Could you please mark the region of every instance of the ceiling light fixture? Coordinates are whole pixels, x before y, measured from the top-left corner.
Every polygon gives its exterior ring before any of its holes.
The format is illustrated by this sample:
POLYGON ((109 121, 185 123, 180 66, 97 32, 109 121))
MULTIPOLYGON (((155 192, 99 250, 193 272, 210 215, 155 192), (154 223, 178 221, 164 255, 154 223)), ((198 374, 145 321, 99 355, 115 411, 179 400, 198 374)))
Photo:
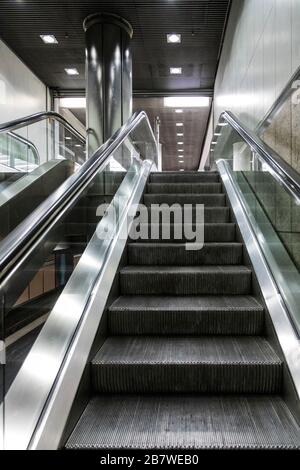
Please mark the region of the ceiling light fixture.
POLYGON ((169 43, 176 44, 181 43, 181 34, 173 33, 169 34, 167 34, 167 43, 169 43))
POLYGON ((177 133, 177 136, 182 137, 180 136, 184 136, 184 134, 182 133, 177 133))
POLYGON ((212 145, 216 145, 218 143, 216 141, 212 141, 211 144, 212 145))
POLYGON ((40 37, 45 44, 58 44, 58 42, 55 36, 53 35, 47 34, 43 34, 41 35, 40 36, 40 37))
POLYGON ((77 69, 78 68, 65 68, 65 71, 67 74, 72 76, 79 75, 79 73, 77 69))
POLYGON ((181 141, 176 144, 180 145, 184 145, 184 142, 181 141))
POLYGON ((176 109, 175 112, 178 113, 183 113, 183 110, 181 109, 176 109))
POLYGON ((68 98, 61 98, 59 102, 59 106, 63 108, 67 108, 71 109, 74 108, 78 108, 85 109, 86 107, 86 99, 83 97, 76 97, 70 98, 72 97, 68 98))
POLYGON ((194 108, 201 107, 208 107, 209 105, 209 97, 201 96, 189 96, 187 97, 165 97, 164 100, 164 107, 173 107, 177 108, 182 107, 194 108))
POLYGON ((183 149, 178 149, 178 152, 183 152, 183 149))
POLYGON ((183 123, 176 123, 177 128, 178 127, 182 127, 183 125, 183 123))
POLYGON ((65 139, 66 140, 71 140, 71 137, 70 136, 66 136, 65 139))
POLYGON ((170 67, 170 74, 173 75, 181 75, 182 73, 182 68, 180 67, 170 67))

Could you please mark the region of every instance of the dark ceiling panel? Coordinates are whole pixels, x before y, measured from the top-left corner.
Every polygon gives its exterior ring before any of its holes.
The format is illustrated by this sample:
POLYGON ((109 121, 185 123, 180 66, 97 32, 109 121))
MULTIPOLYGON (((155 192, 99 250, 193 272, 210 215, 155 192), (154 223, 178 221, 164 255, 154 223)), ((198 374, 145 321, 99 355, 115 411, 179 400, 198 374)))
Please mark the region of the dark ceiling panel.
POLYGON ((134 89, 153 90, 163 90, 213 88, 218 56, 229 0, 129 0, 125 1, 67 0, 0 0, 0 34, 3 39, 19 56, 48 86, 58 88, 84 88, 84 33, 82 27, 83 20, 88 14, 98 11, 106 11, 120 14, 129 20, 134 28, 133 47, 133 81, 134 89), (182 33, 182 42, 179 46, 166 44, 166 34, 172 32, 182 33), (39 35, 44 33, 55 34, 60 44, 45 46, 40 39, 39 35), (80 70, 80 76, 69 78, 64 71, 64 67, 75 66, 80 70), (181 66, 184 72, 182 77, 169 76, 168 71, 170 66, 181 66), (203 64, 209 64, 209 74, 206 69, 203 64))
MULTIPOLYGON (((202 90, 205 94, 213 89, 217 64, 229 2, 229 0, 129 0, 125 1, 77 0, 0 0, 0 36, 44 83, 53 88, 64 90, 76 90, 85 88, 85 47, 82 23, 86 16, 94 12, 105 11, 119 14, 130 21, 134 30, 132 42, 133 64, 133 83, 134 91, 153 92, 163 96, 169 92, 202 90), (182 34, 182 43, 178 45, 166 44, 166 34, 176 32, 182 34), (43 45, 39 34, 54 34, 58 40, 58 45, 43 45), (63 69, 71 66, 79 68, 80 76, 68 77, 63 69), (183 72, 181 76, 170 76, 169 71, 170 66, 182 67, 183 72)), ((161 139, 163 146, 163 167, 166 171, 179 169, 177 151, 176 121, 178 117, 173 109, 164 108, 162 98, 140 98, 134 99, 134 108, 145 109, 153 123, 156 115, 161 118, 161 139)), ((208 117, 209 107, 191 110, 185 109, 182 117, 184 124, 184 139, 185 169, 197 169, 208 117)), ((78 117, 84 122, 84 111, 78 111, 78 117)))

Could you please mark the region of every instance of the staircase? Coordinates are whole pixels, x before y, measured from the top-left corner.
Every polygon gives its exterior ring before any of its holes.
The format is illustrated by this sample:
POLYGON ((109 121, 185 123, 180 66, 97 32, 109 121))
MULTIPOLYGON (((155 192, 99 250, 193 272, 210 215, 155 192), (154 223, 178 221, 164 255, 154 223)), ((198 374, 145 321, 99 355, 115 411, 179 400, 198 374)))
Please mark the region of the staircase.
POLYGON ((265 311, 259 300, 253 296, 252 270, 244 264, 243 245, 237 241, 235 224, 217 173, 184 172, 180 173, 153 173, 143 200, 148 207, 153 203, 205 203, 205 247, 198 251, 185 251, 184 240, 158 240, 128 242, 128 263, 119 273, 120 295, 109 307, 108 316, 109 336, 93 359, 91 365, 93 396, 78 422, 66 445, 67 449, 109 449, 128 448, 149 449, 166 448, 175 449, 284 448, 300 448, 300 430, 282 396, 283 363, 264 336, 265 311))

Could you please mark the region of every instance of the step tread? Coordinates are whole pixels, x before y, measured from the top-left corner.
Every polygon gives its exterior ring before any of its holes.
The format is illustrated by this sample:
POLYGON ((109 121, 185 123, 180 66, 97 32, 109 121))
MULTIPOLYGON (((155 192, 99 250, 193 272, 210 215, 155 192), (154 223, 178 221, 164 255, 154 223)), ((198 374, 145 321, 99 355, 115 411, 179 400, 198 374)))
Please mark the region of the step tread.
POLYGON ((121 296, 114 301, 108 311, 143 311, 147 312, 160 311, 218 311, 238 311, 242 310, 253 311, 264 311, 264 307, 259 303, 257 299, 252 296, 165 296, 136 296, 121 296))
POLYGON ((300 430, 286 403, 278 396, 199 396, 193 394, 167 395, 121 395, 105 395, 93 397, 84 411, 66 445, 67 449, 160 449, 230 449, 234 448, 251 449, 300 449, 300 430))
POLYGON ((185 273, 189 274, 200 273, 224 273, 228 274, 233 273, 247 273, 251 274, 253 271, 246 266, 242 265, 227 266, 229 265, 197 266, 149 266, 129 265, 124 267, 120 271, 121 274, 129 274, 138 272, 145 273, 153 274, 158 273, 185 273))
POLYGON ((135 336, 129 337, 119 336, 121 337, 113 336, 107 339, 97 353, 92 361, 93 367, 97 366, 113 364, 132 364, 167 365, 172 364, 176 365, 189 364, 209 364, 213 365, 224 364, 232 365, 237 364, 265 364, 280 365, 282 362, 266 339, 259 337, 222 337, 218 336, 214 337, 210 336, 196 337, 145 337, 135 336))
POLYGON ((222 194, 222 187, 221 183, 217 182, 182 182, 178 181, 175 183, 165 182, 161 183, 153 182, 147 184, 146 193, 151 194, 172 194, 176 193, 177 194, 181 193, 188 194, 222 194))

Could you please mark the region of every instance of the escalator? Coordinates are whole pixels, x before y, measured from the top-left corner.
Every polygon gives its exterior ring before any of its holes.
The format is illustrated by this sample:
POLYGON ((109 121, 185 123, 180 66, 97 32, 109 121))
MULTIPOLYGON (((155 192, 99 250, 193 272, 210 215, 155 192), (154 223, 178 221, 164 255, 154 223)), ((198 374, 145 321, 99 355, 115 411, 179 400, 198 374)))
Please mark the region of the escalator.
MULTIPOLYGON (((300 449, 299 407, 300 378, 299 369, 299 290, 297 265, 258 193, 264 185, 252 183, 265 176, 292 201, 298 201, 299 184, 296 177, 260 139, 251 133, 232 115, 224 113, 217 128, 219 137, 213 148, 216 166, 213 172, 156 172, 157 147, 147 116, 142 112, 134 115, 121 129, 6 237, 0 246, 2 310, 2 338, 8 357, 1 373, 9 376, 8 387, 3 382, 3 446, 9 449, 300 449), (33 304, 15 304, 51 256, 56 259, 51 299, 33 313, 33 304)), ((288 205, 296 217, 297 203, 288 205)))
POLYGON ((85 139, 74 127, 58 114, 50 112, 42 112, 0 125, 0 214, 1 222, 0 239, 3 239, 43 201, 71 175, 86 160, 85 149, 85 139))

